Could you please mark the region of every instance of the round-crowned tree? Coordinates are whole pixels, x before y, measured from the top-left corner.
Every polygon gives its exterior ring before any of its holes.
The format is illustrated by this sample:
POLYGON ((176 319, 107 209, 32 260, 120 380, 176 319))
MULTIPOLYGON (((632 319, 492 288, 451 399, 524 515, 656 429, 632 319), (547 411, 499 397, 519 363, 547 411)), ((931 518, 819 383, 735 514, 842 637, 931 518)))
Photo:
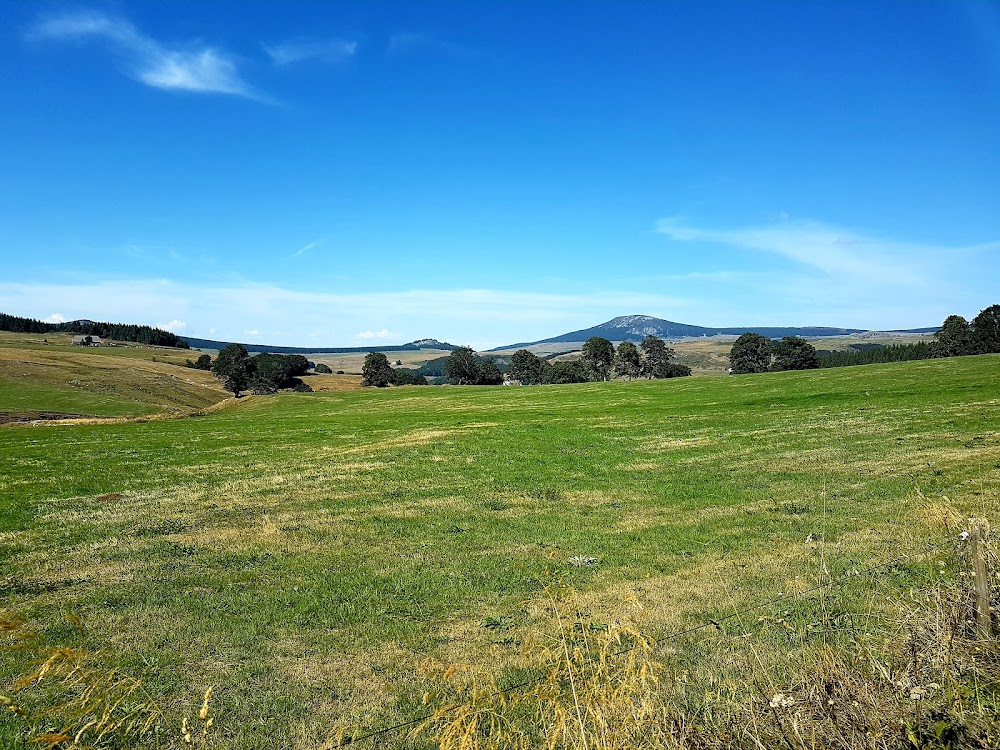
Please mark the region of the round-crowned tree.
POLYGON ((770 340, 760 334, 749 332, 741 335, 736 341, 731 349, 730 356, 731 374, 744 374, 766 372, 770 369, 771 363, 772 349, 770 340))
POLYGON ((412 385, 428 385, 427 378, 416 371, 412 369, 403 367, 398 367, 393 370, 393 385, 397 386, 412 385))
POLYGON ((975 346, 975 353, 1000 353, 1000 305, 993 305, 984 309, 973 319, 972 324, 975 346))
POLYGON ((394 379, 394 374, 386 356, 380 352, 369 352, 365 358, 362 370, 362 387, 386 387, 393 383, 394 379))
POLYGON ((632 341, 623 341, 618 347, 613 362, 613 367, 614 371, 617 376, 624 377, 628 380, 638 377, 641 371, 641 360, 639 350, 632 341))
POLYGON ((333 372, 331 368, 327 364, 323 363, 318 363, 313 370, 317 374, 332 374, 333 372))
POLYGON ((596 379, 606 381, 610 372, 615 352, 614 346, 610 340, 600 337, 591 337, 584 344, 582 348, 582 359, 593 373, 596 379))
POLYGON ((447 360, 444 367, 445 374, 452 385, 467 385, 476 384, 478 376, 477 359, 474 351, 469 347, 460 347, 452 351, 447 360))
POLYGON ((213 374, 221 380, 226 390, 231 391, 237 399, 246 388, 255 370, 246 349, 238 343, 229 344, 220 351, 211 368, 213 374))
POLYGON ((520 349, 513 354, 508 373, 510 378, 524 385, 536 385, 546 382, 545 370, 549 367, 547 363, 528 350, 520 349))
POLYGON ((479 358, 476 363, 476 374, 475 385, 501 385, 504 381, 503 374, 495 361, 485 358, 479 358))
POLYGON ((965 355, 975 353, 976 347, 973 330, 969 323, 962 315, 950 315, 944 321, 940 330, 934 334, 935 341, 931 343, 930 348, 933 357, 948 357, 965 355))
POLYGON ((816 348, 803 338, 796 336, 786 336, 773 346, 774 362, 771 369, 777 371, 814 369, 821 367, 816 348))
POLYGON ((649 335, 639 344, 642 352, 641 371, 642 375, 650 379, 659 379, 671 377, 670 361, 675 353, 673 349, 666 346, 665 341, 654 335, 649 335))

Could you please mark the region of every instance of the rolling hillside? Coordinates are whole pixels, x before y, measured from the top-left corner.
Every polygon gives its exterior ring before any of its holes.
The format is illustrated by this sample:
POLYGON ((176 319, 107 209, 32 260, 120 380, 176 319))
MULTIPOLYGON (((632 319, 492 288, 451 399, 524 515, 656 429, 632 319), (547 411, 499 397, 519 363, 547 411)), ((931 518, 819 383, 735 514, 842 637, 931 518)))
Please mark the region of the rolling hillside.
POLYGON ((223 401, 227 395, 211 373, 182 367, 189 351, 142 345, 121 345, 113 347, 73 347, 70 334, 30 334, 0 333, 0 423, 50 418, 83 417, 114 417, 177 413, 201 409, 223 401))

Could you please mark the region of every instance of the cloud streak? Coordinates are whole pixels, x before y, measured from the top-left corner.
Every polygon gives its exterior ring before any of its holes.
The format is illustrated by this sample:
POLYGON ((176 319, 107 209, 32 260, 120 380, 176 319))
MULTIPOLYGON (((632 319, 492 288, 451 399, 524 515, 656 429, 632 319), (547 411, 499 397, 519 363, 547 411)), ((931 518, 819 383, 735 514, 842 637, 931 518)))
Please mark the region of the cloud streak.
POLYGON ((270 57, 274 65, 281 67, 304 62, 317 62, 329 64, 336 64, 344 62, 354 56, 358 50, 358 42, 340 39, 316 40, 299 39, 271 45, 263 45, 263 49, 270 57))
POLYGON ((170 47, 141 32, 129 21, 97 12, 86 12, 48 17, 34 28, 31 37, 38 39, 99 39, 109 43, 113 50, 127 59, 130 65, 130 74, 134 79, 154 88, 168 90, 233 95, 263 101, 268 100, 252 89, 240 75, 235 59, 224 51, 208 46, 170 47))
POLYGON ((676 217, 660 220, 656 230, 678 242, 705 242, 780 256, 797 264, 813 268, 828 276, 842 278, 878 278, 888 283, 909 284, 925 282, 933 278, 935 265, 946 254, 973 254, 1000 250, 1000 241, 971 246, 939 246, 896 241, 811 220, 789 220, 767 225, 725 229, 695 227, 676 217))
POLYGON ((461 45, 441 39, 433 35, 422 32, 399 32, 390 36, 386 49, 389 56, 404 56, 423 52, 458 58, 468 58, 474 56, 474 51, 461 45))
POLYGON ((295 252, 287 257, 292 258, 298 257, 322 244, 322 240, 321 240, 308 243, 295 252))

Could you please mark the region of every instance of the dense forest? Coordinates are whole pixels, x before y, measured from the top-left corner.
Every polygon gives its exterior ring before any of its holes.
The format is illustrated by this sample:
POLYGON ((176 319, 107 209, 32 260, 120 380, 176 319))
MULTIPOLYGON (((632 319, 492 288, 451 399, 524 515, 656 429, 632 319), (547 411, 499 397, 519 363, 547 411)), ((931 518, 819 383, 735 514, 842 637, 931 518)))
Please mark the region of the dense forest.
POLYGON ((71 333, 87 335, 116 340, 134 342, 151 345, 188 349, 189 345, 173 333, 153 327, 142 325, 111 323, 82 320, 59 323, 52 323, 0 313, 0 330, 22 333, 71 333))
POLYGON ((932 346, 924 342, 910 344, 872 345, 852 345, 847 351, 832 351, 822 350, 818 351, 820 366, 824 368, 884 363, 902 361, 907 361, 928 359, 934 356, 932 346))

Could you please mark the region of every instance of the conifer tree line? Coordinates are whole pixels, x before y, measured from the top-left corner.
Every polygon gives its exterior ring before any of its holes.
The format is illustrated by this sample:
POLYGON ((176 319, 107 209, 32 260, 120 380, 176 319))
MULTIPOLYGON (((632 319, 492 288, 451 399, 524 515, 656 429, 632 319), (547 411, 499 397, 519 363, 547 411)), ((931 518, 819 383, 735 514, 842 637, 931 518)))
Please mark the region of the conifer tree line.
POLYGON ((150 345, 189 349, 189 345, 173 333, 160 329, 143 325, 85 321, 76 321, 61 323, 52 323, 0 313, 0 330, 22 333, 51 333, 56 332, 73 333, 123 341, 135 342, 150 345))
POLYGON ((826 368, 906 361, 925 360, 933 357, 933 343, 920 342, 908 344, 875 345, 861 349, 852 349, 845 351, 822 351, 818 352, 821 367, 826 368))
POLYGON ((947 317, 931 343, 872 345, 861 350, 819 352, 804 339, 793 335, 775 342, 755 332, 745 333, 737 339, 730 352, 730 372, 734 374, 847 366, 970 355, 1000 353, 1000 305, 992 305, 982 310, 971 322, 958 314, 947 317))

